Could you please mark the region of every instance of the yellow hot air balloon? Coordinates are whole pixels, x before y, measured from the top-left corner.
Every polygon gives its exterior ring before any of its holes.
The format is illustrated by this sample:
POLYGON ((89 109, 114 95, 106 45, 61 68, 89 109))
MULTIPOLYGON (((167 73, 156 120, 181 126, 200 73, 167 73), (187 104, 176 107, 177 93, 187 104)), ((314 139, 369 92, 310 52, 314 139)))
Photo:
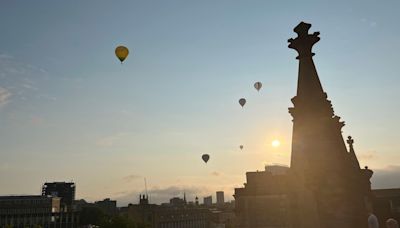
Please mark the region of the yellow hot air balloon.
POLYGON ((115 49, 115 53, 117 57, 121 62, 122 63, 127 57, 129 53, 129 51, 127 47, 123 46, 119 46, 115 49))

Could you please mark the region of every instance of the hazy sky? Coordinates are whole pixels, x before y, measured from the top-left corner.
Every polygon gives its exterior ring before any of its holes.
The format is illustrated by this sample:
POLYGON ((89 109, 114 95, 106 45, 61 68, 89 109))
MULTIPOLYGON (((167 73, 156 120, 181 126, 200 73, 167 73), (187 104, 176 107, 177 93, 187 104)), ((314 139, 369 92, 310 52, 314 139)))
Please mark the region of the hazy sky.
POLYGON ((377 187, 400 187, 400 149, 399 92, 400 26, 399 1, 266 1, 186 1, 88 1, 0 1, 0 194, 39 194, 43 181, 75 181, 77 185, 77 197, 95 201, 108 197, 120 200, 121 204, 137 202, 137 194, 143 192, 145 176, 155 203, 186 192, 190 201, 197 194, 200 198, 224 189, 227 199, 232 199, 233 188, 243 186, 246 171, 264 170, 264 164, 281 163, 289 165, 292 121, 287 109, 291 104, 290 99, 296 94, 297 72, 296 51, 287 48, 287 39, 296 36, 292 30, 301 20, 313 24, 311 31, 321 31, 321 40, 315 47, 315 61, 323 86, 332 102, 336 113, 346 122, 343 133, 354 137, 356 150, 362 166, 367 165, 376 172, 373 185, 377 187), (131 54, 122 66, 114 56, 114 48, 120 44, 130 47, 131 54), (259 93, 252 87, 257 80, 265 85, 259 93), (206 166, 200 158, 203 153, 209 153, 211 158, 206 166), (243 110, 238 103, 240 97, 246 97, 248 102, 243 110), (272 148, 271 143, 276 138, 283 144, 278 148, 272 148))

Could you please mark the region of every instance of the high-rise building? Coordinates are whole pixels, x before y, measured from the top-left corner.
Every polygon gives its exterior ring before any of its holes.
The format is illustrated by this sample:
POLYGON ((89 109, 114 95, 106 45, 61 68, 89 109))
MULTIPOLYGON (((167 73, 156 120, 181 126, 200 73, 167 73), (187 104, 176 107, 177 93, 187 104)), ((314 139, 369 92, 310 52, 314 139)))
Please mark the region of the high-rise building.
POLYGON ((222 191, 217 191, 216 194, 216 198, 217 202, 216 202, 218 206, 223 206, 225 202, 224 197, 224 192, 222 191))
POLYGON ((212 196, 206 196, 208 197, 204 197, 203 200, 203 204, 206 206, 212 206, 212 196))

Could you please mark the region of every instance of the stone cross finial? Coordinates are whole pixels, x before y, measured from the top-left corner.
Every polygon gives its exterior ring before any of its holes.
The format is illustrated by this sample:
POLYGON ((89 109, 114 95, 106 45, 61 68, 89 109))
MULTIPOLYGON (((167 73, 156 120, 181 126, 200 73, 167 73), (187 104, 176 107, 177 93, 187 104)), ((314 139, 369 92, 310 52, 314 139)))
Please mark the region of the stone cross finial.
POLYGON ((315 54, 311 52, 312 46, 320 40, 319 36, 320 32, 314 32, 313 34, 309 34, 308 32, 312 25, 304 22, 302 22, 294 28, 294 33, 295 31, 298 35, 299 36, 294 39, 292 38, 287 41, 290 43, 288 47, 296 50, 299 54, 300 55, 296 58, 299 59, 305 57, 310 57, 314 55, 315 54))
POLYGON ((347 142, 351 148, 352 146, 353 148, 354 141, 352 137, 350 136, 348 136, 348 138, 347 142))

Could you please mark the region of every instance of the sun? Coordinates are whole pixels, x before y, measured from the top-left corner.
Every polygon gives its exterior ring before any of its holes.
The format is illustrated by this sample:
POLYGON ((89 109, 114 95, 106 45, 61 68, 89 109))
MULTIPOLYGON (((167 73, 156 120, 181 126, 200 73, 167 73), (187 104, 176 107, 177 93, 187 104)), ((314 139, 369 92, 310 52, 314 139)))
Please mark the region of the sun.
POLYGON ((281 144, 279 140, 273 140, 271 144, 272 144, 272 146, 276 148, 280 146, 280 144, 281 144))

